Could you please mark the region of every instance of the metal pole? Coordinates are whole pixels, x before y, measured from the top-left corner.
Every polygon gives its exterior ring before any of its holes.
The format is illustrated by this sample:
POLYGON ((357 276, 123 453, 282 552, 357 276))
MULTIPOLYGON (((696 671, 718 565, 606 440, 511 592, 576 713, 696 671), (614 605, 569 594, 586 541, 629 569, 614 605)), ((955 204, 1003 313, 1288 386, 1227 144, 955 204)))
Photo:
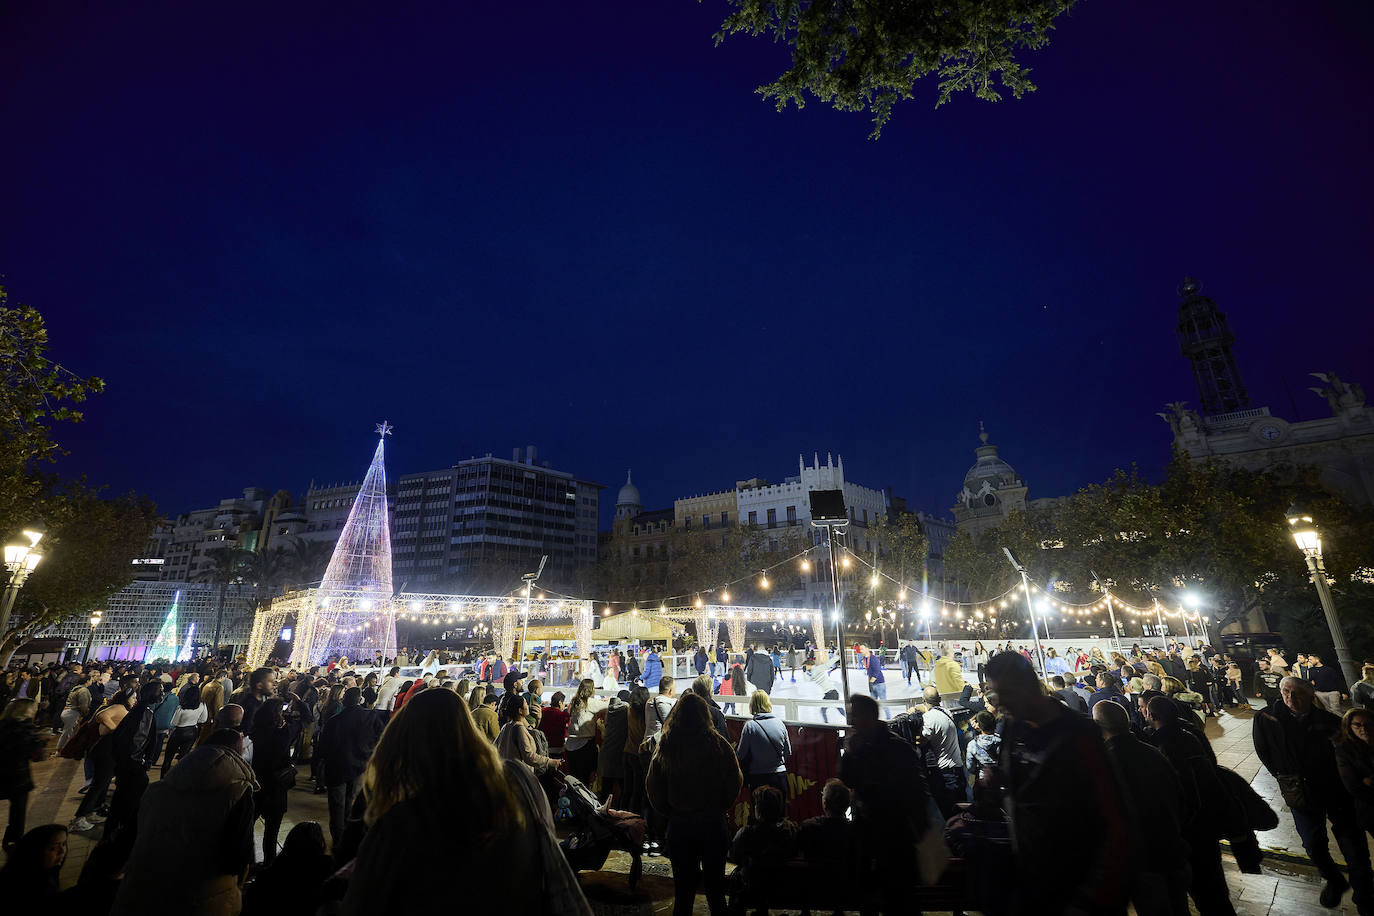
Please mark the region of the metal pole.
POLYGON ((1027 575, 1022 566, 1020 571, 1023 582, 1023 588, 1025 592, 1034 636, 1040 665, 1041 679, 1046 676, 1046 664, 1043 645, 1040 639, 1033 601, 1027 575))
POLYGON ((10 617, 19 592, 27 575, 26 569, 21 562, 17 567, 10 570, 10 575, 5 587, 3 597, 0 597, 0 639, 7 631, 10 617))
POLYGON ((1157 622, 1160 630, 1161 648, 1167 651, 1167 638, 1164 634, 1164 625, 1162 621, 1162 615, 1160 603, 1157 598, 1153 598, 1156 610, 1157 622))
POLYGON ((1358 682, 1355 665, 1337 614, 1327 580, 1323 559, 1319 556, 1306 555, 1307 563, 1314 580, 1332 638, 1337 657, 1348 691, 1358 682))
POLYGON ((833 545, 834 525, 826 525, 826 539, 832 583, 832 613, 834 614, 837 637, 836 641, 839 654, 845 705, 847 710, 850 698, 845 645, 842 632, 842 614, 840 605, 838 581, 838 570, 836 565, 833 545))

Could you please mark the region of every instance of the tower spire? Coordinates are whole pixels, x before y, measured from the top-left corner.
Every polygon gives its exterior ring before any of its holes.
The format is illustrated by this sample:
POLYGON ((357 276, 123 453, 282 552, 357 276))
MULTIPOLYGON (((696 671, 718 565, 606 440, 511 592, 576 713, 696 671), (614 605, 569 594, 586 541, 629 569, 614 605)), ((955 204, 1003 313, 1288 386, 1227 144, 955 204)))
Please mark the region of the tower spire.
POLYGON ((1181 300, 1177 333, 1182 355, 1189 359, 1198 388, 1203 413, 1209 414, 1227 413, 1249 408, 1250 401, 1231 351, 1234 339, 1225 315, 1210 298, 1200 293, 1200 282, 1186 276, 1179 289, 1181 300))

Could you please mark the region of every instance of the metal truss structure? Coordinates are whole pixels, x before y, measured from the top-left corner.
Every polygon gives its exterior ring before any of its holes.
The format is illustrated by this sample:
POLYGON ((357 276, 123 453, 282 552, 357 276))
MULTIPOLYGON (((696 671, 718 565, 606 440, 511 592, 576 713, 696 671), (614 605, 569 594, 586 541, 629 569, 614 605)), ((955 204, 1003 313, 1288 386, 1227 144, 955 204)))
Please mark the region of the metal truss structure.
POLYGON ((320 663, 330 656, 371 662, 379 655, 386 659, 395 656, 395 625, 397 620, 489 626, 495 651, 506 657, 513 654, 522 624, 528 619, 545 623, 561 620, 570 621, 580 658, 591 653, 595 612, 591 601, 462 595, 402 593, 388 599, 377 599, 371 590, 312 589, 290 592, 278 598, 258 613, 253 625, 248 656, 249 665, 258 666, 266 662, 284 626, 295 620, 295 635, 290 663, 300 666, 320 663))
POLYGON ((782 625, 809 625, 816 648, 818 660, 824 661, 826 654, 824 634, 824 613, 818 609, 722 605, 705 605, 700 607, 693 606, 639 610, 650 619, 656 619, 672 624, 693 623, 699 643, 708 647, 715 643, 721 623, 726 626, 730 645, 733 650, 742 651, 745 647, 747 625, 751 623, 768 623, 782 625))
MULTIPOLYGON (((113 659, 152 660, 150 653, 176 604, 176 636, 163 643, 178 646, 186 642, 192 629, 203 636, 214 632, 219 596, 219 585, 165 581, 135 581, 116 592, 103 604, 101 622, 94 632, 92 658, 113 659)), ((249 586, 230 586, 225 593, 222 642, 232 645, 249 643, 259 596, 257 590, 249 586)), ((87 614, 82 614, 63 620, 42 635, 69 639, 83 646, 91 632, 87 614)))

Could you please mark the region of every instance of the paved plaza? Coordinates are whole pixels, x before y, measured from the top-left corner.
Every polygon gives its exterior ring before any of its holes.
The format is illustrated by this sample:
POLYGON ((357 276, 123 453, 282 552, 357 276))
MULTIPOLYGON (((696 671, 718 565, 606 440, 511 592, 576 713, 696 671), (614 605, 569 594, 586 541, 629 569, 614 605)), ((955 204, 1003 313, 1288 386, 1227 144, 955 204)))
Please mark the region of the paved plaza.
MULTIPOLYGON (((1238 912, 1251 916, 1356 912, 1347 895, 1341 910, 1325 910, 1315 903, 1322 882, 1306 863, 1297 833, 1278 793, 1276 782, 1260 765, 1251 740, 1252 712, 1245 708, 1208 721, 1208 733, 1222 765, 1230 767, 1247 779, 1281 814, 1279 828, 1260 835, 1261 845, 1273 854, 1265 860, 1263 875, 1241 875, 1229 857, 1224 858, 1228 881, 1238 912)), ((28 823, 32 826, 53 822, 66 824, 72 817, 81 797, 77 791, 83 782, 81 762, 51 757, 32 767, 37 787, 30 800, 28 823)), ((645 872, 638 899, 658 913, 671 912, 672 900, 671 868, 666 858, 644 858, 645 872)), ((282 837, 296 822, 312 820, 328 825, 326 796, 311 793, 307 766, 302 768, 300 785, 290 793, 290 805, 282 826, 282 837)), ((582 875, 596 893, 623 894, 623 875, 630 870, 629 856, 613 851, 602 875, 582 875)), ((70 835, 70 853, 62 874, 63 887, 73 885, 102 828, 91 833, 70 835)), ((696 912, 708 913, 704 897, 698 896, 696 912)), ((0 806, 0 824, 8 819, 8 806, 0 806)), ((1342 861, 1334 838, 1331 843, 1333 855, 1342 861)), ((149 774, 156 781, 160 770, 156 765, 149 774)))

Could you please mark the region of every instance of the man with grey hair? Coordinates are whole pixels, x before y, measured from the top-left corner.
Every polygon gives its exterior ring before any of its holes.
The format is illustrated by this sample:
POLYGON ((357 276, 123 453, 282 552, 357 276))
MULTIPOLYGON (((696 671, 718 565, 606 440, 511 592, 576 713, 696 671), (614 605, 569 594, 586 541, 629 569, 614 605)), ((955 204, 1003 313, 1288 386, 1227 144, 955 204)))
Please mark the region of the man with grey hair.
POLYGON ((1146 690, 1151 690, 1163 693, 1162 680, 1157 675, 1151 674, 1146 674, 1142 679, 1144 685, 1146 690))
POLYGON ((1325 881, 1318 903, 1327 908, 1337 908, 1346 889, 1353 887, 1353 902, 1362 913, 1374 906, 1374 877, 1365 836, 1355 817, 1353 800, 1345 790, 1337 770, 1332 740, 1340 733, 1341 720, 1335 714, 1316 706, 1314 685, 1301 677, 1287 676, 1280 683, 1280 701, 1256 713, 1252 731, 1256 752, 1264 766, 1275 777, 1308 856, 1325 881), (1348 882, 1328 851, 1327 820, 1350 869, 1348 882))
POLYGON ((922 720, 922 735, 925 752, 926 773, 931 795, 946 820, 954 813, 955 805, 967 801, 967 786, 957 727, 952 715, 941 705, 941 693, 933 686, 925 686, 923 696, 927 708, 922 720))

